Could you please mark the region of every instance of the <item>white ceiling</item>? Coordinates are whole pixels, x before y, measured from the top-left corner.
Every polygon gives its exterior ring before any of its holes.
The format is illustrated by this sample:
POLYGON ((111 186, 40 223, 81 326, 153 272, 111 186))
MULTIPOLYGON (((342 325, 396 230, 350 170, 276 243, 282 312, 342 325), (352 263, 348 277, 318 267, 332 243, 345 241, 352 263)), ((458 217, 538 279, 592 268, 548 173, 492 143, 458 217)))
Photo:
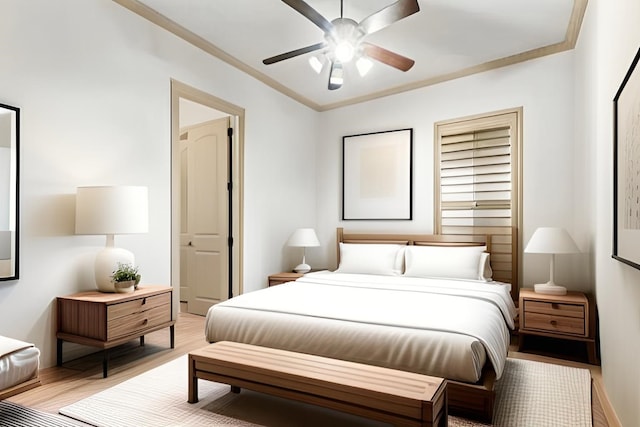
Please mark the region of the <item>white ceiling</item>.
MULTIPOLYGON (((308 54, 270 65, 263 65, 262 59, 323 41, 323 31, 280 0, 114 0, 303 103, 320 111, 411 89, 573 48, 588 0, 419 0, 420 11, 366 37, 367 41, 415 60, 415 65, 407 73, 377 62, 367 76, 361 78, 354 68, 345 68, 345 82, 342 88, 332 91, 327 90, 328 74, 327 66, 319 76, 308 66, 308 54)), ((394 2, 394 0, 344 0, 344 16, 358 21, 394 2)), ((329 21, 340 16, 340 0, 304 0, 329 21)))

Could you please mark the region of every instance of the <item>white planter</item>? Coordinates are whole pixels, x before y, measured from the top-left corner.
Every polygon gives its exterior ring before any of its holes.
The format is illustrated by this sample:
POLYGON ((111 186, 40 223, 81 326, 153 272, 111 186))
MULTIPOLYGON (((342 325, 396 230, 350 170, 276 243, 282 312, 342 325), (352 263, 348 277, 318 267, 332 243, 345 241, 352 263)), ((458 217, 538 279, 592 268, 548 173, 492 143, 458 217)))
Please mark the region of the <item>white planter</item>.
POLYGON ((113 284, 116 292, 120 293, 124 293, 133 292, 135 288, 135 280, 129 280, 131 281, 115 282, 113 284))

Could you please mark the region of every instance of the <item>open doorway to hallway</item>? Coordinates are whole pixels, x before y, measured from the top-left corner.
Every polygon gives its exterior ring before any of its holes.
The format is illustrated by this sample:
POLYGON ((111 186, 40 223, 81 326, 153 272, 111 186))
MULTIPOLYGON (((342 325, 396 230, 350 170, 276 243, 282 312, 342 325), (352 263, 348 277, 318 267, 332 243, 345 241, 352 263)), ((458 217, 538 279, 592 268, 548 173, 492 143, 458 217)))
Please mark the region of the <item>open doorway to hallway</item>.
POLYGON ((172 283, 175 291, 174 307, 180 307, 180 311, 204 315, 210 306, 241 292, 242 238, 242 142, 244 118, 244 110, 210 95, 176 81, 172 81, 172 283))

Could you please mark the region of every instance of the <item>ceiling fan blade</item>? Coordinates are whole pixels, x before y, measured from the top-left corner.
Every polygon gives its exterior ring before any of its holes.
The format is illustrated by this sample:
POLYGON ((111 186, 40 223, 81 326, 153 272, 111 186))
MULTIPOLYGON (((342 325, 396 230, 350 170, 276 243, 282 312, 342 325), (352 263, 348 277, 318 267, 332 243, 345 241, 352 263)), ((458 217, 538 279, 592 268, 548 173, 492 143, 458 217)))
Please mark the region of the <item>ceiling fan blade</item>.
POLYGON ((308 46, 288 52, 277 55, 263 60, 263 64, 268 65, 298 56, 304 54, 321 49, 327 46, 327 42, 321 42, 316 44, 308 46))
POLYGON ((331 64, 331 69, 329 75, 328 90, 335 90, 341 88, 343 84, 343 69, 342 64, 338 61, 333 61, 331 64))
POLYGON ((333 27, 332 23, 325 18, 319 13, 305 2, 301 0, 281 0, 285 3, 307 18, 326 33, 332 32, 333 27))
POLYGON ((361 45, 366 56, 386 64, 402 71, 408 71, 414 65, 415 61, 411 59, 398 54, 373 44, 364 42, 361 45))
POLYGON ((397 21, 416 13, 420 10, 417 0, 398 0, 398 1, 365 18, 360 22, 359 27, 365 34, 370 34, 388 26, 397 21))

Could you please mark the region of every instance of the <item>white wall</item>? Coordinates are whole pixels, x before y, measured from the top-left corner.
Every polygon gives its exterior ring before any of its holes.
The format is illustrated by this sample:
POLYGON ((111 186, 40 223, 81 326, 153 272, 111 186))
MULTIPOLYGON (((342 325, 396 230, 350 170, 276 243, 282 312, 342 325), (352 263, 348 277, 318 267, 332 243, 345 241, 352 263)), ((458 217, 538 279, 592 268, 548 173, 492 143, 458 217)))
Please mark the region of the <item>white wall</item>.
MULTIPOLYGON (((516 107, 523 106, 523 177, 524 197, 523 230, 524 246, 535 229, 540 226, 559 226, 567 228, 583 250, 589 249, 584 238, 587 230, 581 225, 574 222, 574 173, 573 78, 574 68, 572 52, 566 52, 512 66, 369 102, 323 113, 322 122, 322 139, 318 146, 318 224, 321 240, 335 242, 335 228, 341 226, 349 230, 371 230, 431 233, 433 229, 433 136, 434 122, 516 107), (341 221, 341 170, 342 166, 341 137, 345 135, 404 128, 414 127, 414 209, 412 221, 341 221)), ((591 290, 591 281, 587 254, 565 255, 557 264, 556 281, 576 290, 591 290)), ((542 255, 524 254, 524 286, 549 279, 549 259, 542 255)), ((335 267, 335 243, 324 247, 314 263, 335 267)))
POLYGON ((92 288, 91 267, 93 256, 104 243, 104 236, 74 236, 75 187, 82 185, 107 184, 148 185, 150 200, 150 229, 148 234, 116 237, 116 244, 134 251, 145 283, 170 284, 170 81, 171 77, 246 109, 245 156, 245 269, 246 291, 266 285, 266 276, 296 262, 283 244, 293 228, 315 222, 315 163, 293 161, 289 152, 297 152, 305 159, 312 158, 315 140, 309 139, 317 125, 316 113, 153 25, 110 0, 4 0, 1 5, 0 52, 4 62, 0 68, 0 103, 19 106, 22 114, 21 238, 20 281, 0 282, 0 334, 36 343, 42 352, 42 366, 55 364, 55 297, 92 288))
POLYGON ((591 237, 593 241, 596 276, 595 288, 600 318, 602 365, 603 376, 608 395, 622 424, 626 426, 640 425, 640 368, 637 361, 640 350, 640 272, 611 258, 612 249, 613 193, 613 99, 640 45, 640 28, 637 24, 640 13, 640 3, 635 0, 622 0, 614 2, 602 0, 590 0, 576 52, 576 81, 577 93, 583 93, 581 108, 577 111, 576 128, 580 133, 584 149, 589 153, 586 157, 586 166, 591 172, 586 200, 586 210, 594 212, 591 222, 591 237))

